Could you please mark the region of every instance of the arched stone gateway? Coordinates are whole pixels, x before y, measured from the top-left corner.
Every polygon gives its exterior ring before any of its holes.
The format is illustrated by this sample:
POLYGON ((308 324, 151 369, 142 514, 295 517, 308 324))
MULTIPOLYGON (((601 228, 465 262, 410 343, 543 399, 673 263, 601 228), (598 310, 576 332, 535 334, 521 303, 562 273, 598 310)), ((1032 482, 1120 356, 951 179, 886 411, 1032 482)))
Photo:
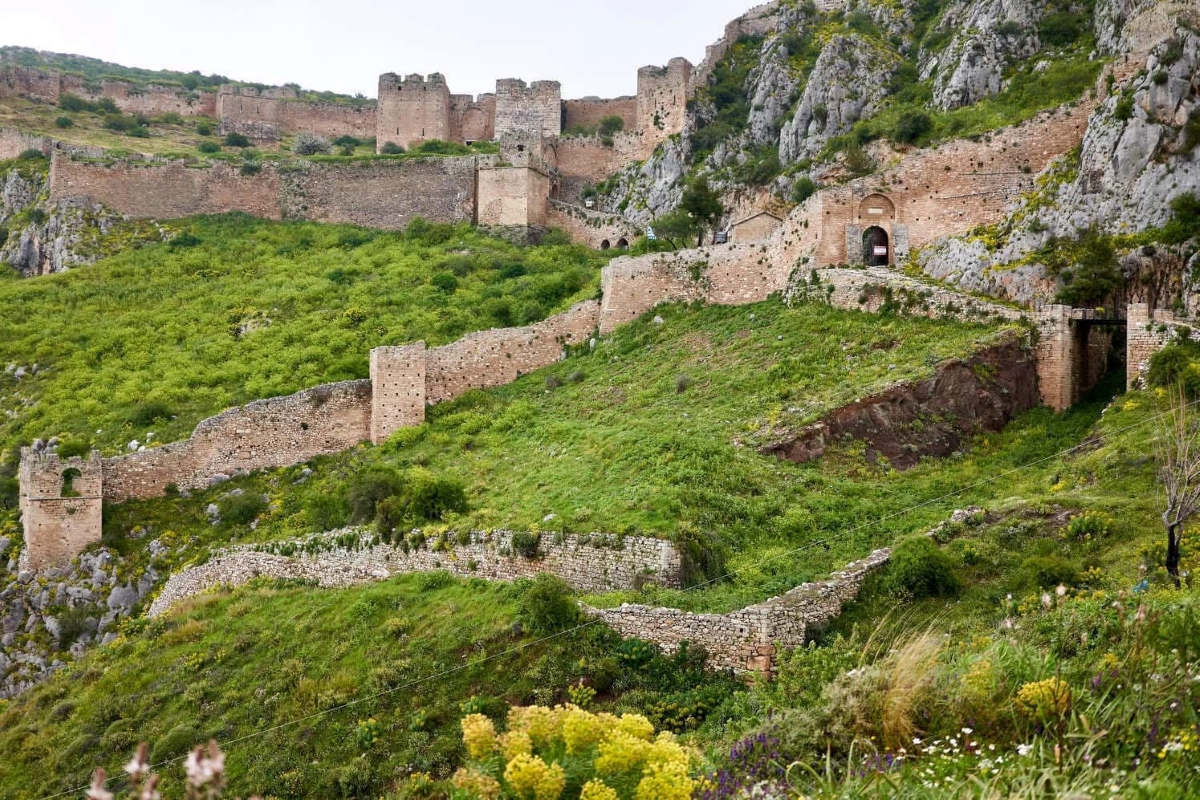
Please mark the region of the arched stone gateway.
POLYGON ((629 245, 628 239, 622 238, 617 243, 618 248, 623 250, 628 249, 629 245))
POLYGON ((610 249, 611 245, 609 240, 606 239, 601 242, 600 247, 601 250, 606 250, 610 249))
POLYGON ((873 226, 866 229, 863 233, 863 261, 869 266, 887 266, 890 262, 890 246, 888 232, 879 226, 873 226))

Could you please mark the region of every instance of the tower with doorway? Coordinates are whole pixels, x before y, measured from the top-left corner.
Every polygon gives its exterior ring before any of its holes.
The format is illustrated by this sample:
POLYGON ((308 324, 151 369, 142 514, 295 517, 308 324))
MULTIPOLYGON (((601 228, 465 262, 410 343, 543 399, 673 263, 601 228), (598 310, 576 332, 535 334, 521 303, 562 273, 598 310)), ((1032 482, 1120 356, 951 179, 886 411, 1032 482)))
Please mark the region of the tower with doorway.
POLYGON ((66 564, 87 546, 100 541, 102 528, 103 464, 99 453, 93 450, 86 459, 81 457, 61 458, 55 453, 22 448, 19 477, 20 481, 19 501, 25 542, 20 568, 36 570, 66 564))

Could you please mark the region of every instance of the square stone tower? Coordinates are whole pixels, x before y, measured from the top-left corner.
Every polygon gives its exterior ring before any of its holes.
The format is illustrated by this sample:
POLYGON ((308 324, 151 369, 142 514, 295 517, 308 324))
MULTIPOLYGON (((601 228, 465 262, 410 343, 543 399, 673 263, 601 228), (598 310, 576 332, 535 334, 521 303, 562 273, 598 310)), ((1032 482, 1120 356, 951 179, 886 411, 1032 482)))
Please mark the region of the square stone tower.
POLYGON ((495 104, 495 137, 501 138, 511 134, 525 134, 540 133, 546 136, 557 136, 561 134, 563 109, 560 83, 556 81, 536 81, 530 85, 519 79, 502 79, 497 81, 495 104))
POLYGON ((443 75, 435 73, 426 78, 418 74, 412 74, 403 78, 393 73, 384 73, 379 80, 376 130, 377 150, 389 141, 408 148, 429 140, 452 140, 451 112, 451 97, 447 83, 443 75))
POLYGON ((648 66, 638 70, 637 110, 638 126, 647 142, 657 143, 683 131, 686 118, 693 66, 686 58, 673 58, 666 67, 648 66))
POLYGON ((371 438, 372 444, 380 444, 399 428, 420 425, 425 421, 426 391, 426 353, 424 341, 412 345, 378 347, 371 350, 369 364, 372 393, 371 438))
POLYGON ((102 526, 103 465, 99 452, 93 451, 86 460, 78 456, 63 460, 56 454, 36 451, 31 448, 22 448, 19 472, 20 491, 19 500, 26 546, 21 559, 21 568, 37 570, 66 564, 87 546, 101 540, 102 526))

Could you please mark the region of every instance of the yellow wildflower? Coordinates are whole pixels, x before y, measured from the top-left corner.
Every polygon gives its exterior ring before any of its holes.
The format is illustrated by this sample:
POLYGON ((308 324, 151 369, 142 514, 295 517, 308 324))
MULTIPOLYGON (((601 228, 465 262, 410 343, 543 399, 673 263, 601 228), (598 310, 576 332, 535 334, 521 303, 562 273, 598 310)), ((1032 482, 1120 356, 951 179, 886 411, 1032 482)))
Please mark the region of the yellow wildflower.
POLYGON ((519 755, 506 766, 504 777, 516 796, 524 800, 556 800, 561 794, 565 785, 565 774, 563 768, 557 764, 549 765, 538 756, 519 755))
POLYGON ((635 800, 686 800, 691 797, 695 782, 688 776, 686 763, 681 765, 677 762, 656 762, 648 764, 644 776, 638 785, 635 794, 635 800))
POLYGON ((510 731, 516 730, 528 733, 535 747, 541 747, 558 738, 560 731, 560 716, 561 708, 552 709, 540 706, 510 708, 508 719, 508 727, 510 731))
POLYGON ((638 714, 623 714, 617 722, 617 730, 644 741, 648 741, 654 736, 654 726, 645 716, 638 714))
POLYGON ((594 779, 583 785, 580 795, 580 800, 618 800, 619 796, 615 790, 608 786, 598 779, 594 779))
POLYGON ((452 778, 452 783, 456 788, 468 792, 472 798, 479 798, 483 800, 497 800, 501 795, 501 785, 497 780, 487 775, 471 770, 460 768, 452 778))
POLYGON ((475 760, 483 760, 489 757, 494 751, 496 747, 496 733, 493 722, 487 717, 481 714, 470 714, 462 719, 461 724, 463 735, 463 741, 470 757, 475 760))
POLYGON ((596 744, 604 738, 605 731, 597 717, 579 708, 571 706, 565 709, 561 716, 562 735, 568 753, 575 754, 586 750, 596 744))
POLYGON ((532 754, 532 742, 529 734, 523 731, 510 731, 498 736, 498 743, 501 751, 506 761, 510 761, 520 754, 528 755, 532 754))
POLYGON ((1018 692, 1016 702, 1018 709, 1031 718, 1040 719, 1061 716, 1068 711, 1071 701, 1071 689, 1063 680, 1053 677, 1044 680, 1024 684, 1018 692))
POLYGON ((611 732, 609 739, 600 744, 598 757, 595 764, 597 773, 603 775, 614 775, 629 771, 642 764, 647 754, 647 743, 623 731, 611 732))

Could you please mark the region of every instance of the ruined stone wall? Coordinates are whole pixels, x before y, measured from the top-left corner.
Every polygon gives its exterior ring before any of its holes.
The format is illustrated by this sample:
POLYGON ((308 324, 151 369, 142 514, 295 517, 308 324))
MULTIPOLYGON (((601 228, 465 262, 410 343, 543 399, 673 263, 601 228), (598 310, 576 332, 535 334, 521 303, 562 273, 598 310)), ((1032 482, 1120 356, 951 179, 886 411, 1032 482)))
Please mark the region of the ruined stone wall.
POLYGON ((416 216, 443 222, 472 221, 475 213, 475 161, 473 157, 329 162, 296 161, 277 164, 267 162, 256 175, 242 175, 239 166, 220 162, 203 163, 122 161, 109 163, 73 159, 57 151, 52 156, 50 189, 52 201, 86 196, 130 217, 169 218, 236 211, 272 219, 286 218, 361 225, 384 229, 401 229, 416 216))
POLYGON ((614 116, 623 119, 625 130, 635 130, 638 126, 638 98, 634 96, 611 99, 603 99, 592 97, 576 100, 563 101, 563 131, 575 129, 597 129, 604 118, 614 116))
POLYGON ((533 325, 517 328, 494 329, 472 333, 449 345, 428 350, 426 356, 426 402, 431 405, 455 398, 472 389, 482 389, 508 384, 520 376, 560 360, 567 345, 578 345, 588 340, 598 324, 600 304, 589 300, 577 304, 565 312, 533 325))
POLYGON ((512 133, 539 132, 548 136, 558 136, 562 131, 562 113, 561 84, 556 81, 536 81, 528 85, 521 79, 502 79, 497 81, 496 96, 495 131, 497 139, 512 133))
POLYGON ((280 177, 275 165, 264 164, 260 173, 252 176, 241 175, 239 167, 220 162, 192 165, 182 162, 153 163, 132 161, 101 163, 73 159, 56 151, 52 157, 50 183, 51 200, 55 202, 69 198, 87 197, 127 216, 169 219, 199 214, 212 214, 237 211, 272 219, 280 218, 280 177))
POLYGON ((334 531, 291 543, 299 550, 306 545, 320 551, 287 556, 277 555, 278 546, 239 546, 219 553, 213 560, 172 576, 148 611, 150 617, 161 615, 177 602, 220 585, 240 586, 258 575, 316 580, 320 586, 335 587, 380 580, 396 574, 444 570, 457 575, 504 581, 535 576, 543 572, 557 575, 578 591, 595 592, 636 589, 648 581, 667 587, 681 586, 681 558, 671 542, 643 537, 618 537, 602 534, 541 534, 538 557, 534 560, 511 552, 512 531, 471 531, 468 543, 460 542, 457 533, 450 533, 446 540, 453 543, 438 552, 427 546, 405 552, 400 546, 373 542, 375 537, 364 531, 359 532, 357 549, 334 545, 348 531, 334 531))
MULTIPOLYGON (((1127 317, 1126 346, 1127 390, 1139 388, 1152 356, 1176 338, 1181 327, 1173 312, 1157 308, 1152 314, 1149 307, 1146 303, 1133 303, 1128 306, 1127 317)), ((1196 334, 1192 332, 1188 335, 1196 339, 1196 334)), ((1192 330, 1193 326, 1188 324, 1188 330, 1192 330)))
POLYGON ((762 241, 768 238, 782 225, 782 220, 767 214, 756 214, 735 224, 732 228, 733 239, 740 242, 762 241))
POLYGON ((371 383, 367 379, 324 385, 284 397, 267 399, 234 408, 199 423, 189 439, 125 456, 103 459, 103 496, 109 502, 162 496, 170 483, 180 489, 205 487, 213 477, 301 463, 316 456, 341 452, 371 438, 371 383))
POLYGON ((417 215, 435 222, 454 222, 473 221, 475 214, 475 158, 470 156, 454 158, 437 157, 367 160, 343 162, 289 162, 278 167, 281 213, 284 218, 334 223, 348 223, 383 229, 402 229, 417 215))
POLYGON ((102 470, 99 455, 94 452, 86 460, 79 457, 60 459, 56 454, 40 453, 23 447, 19 469, 19 503, 26 547, 22 550, 20 568, 36 570, 68 561, 90 544, 100 542, 102 526, 102 470), (69 482, 65 479, 69 469, 73 476, 69 482))
POLYGON ((52 146, 52 142, 49 138, 24 132, 10 128, 0 128, 0 160, 15 158, 29 149, 36 149, 49 156, 52 146))
POLYGON ((494 94, 483 94, 477 100, 470 95, 451 95, 450 102, 450 140, 465 144, 488 141, 495 139, 495 117, 496 99, 494 94))
POLYGON ((0 99, 11 98, 22 98, 39 102, 58 103, 60 91, 60 77, 58 73, 30 67, 12 66, 0 67, 0 99))
POLYGON ((478 209, 477 220, 480 225, 495 226, 544 226, 546 222, 546 201, 550 191, 550 180, 544 171, 528 167, 512 166, 480 169, 477 174, 478 209))
POLYGON ((806 643, 808 631, 838 616, 844 604, 856 598, 865 578, 890 560, 891 548, 883 548, 835 573, 825 581, 804 584, 779 597, 727 614, 697 614, 676 609, 624 604, 618 608, 589 610, 623 636, 640 638, 653 643, 667 653, 674 653, 682 642, 703 646, 708 652, 707 667, 715 669, 730 669, 740 673, 751 671, 769 674, 776 661, 779 648, 799 647, 806 643))
POLYGON ((176 113, 182 116, 216 116, 216 93, 210 91, 192 91, 179 86, 155 85, 137 85, 124 81, 104 80, 91 82, 79 76, 63 74, 60 78, 59 94, 73 94, 92 102, 109 97, 122 112, 152 116, 168 113, 176 113))
POLYGON ((371 442, 378 445, 400 428, 423 424, 425 418, 426 396, 426 358, 424 341, 405 346, 372 348, 370 355, 370 376, 372 391, 371 442))
POLYGON ((677 133, 683 132, 687 117, 687 107, 692 79, 692 65, 684 58, 674 58, 664 67, 647 66, 639 69, 637 84, 637 124, 649 148, 677 133))
POLYGON ((354 105, 327 103, 275 98, 245 87, 222 87, 214 112, 220 119, 223 131, 241 133, 255 139, 277 139, 286 133, 309 133, 332 139, 345 135, 368 139, 376 136, 377 122, 375 104, 354 105))
POLYGON ((411 74, 403 78, 393 73, 385 73, 379 78, 376 137, 378 149, 389 141, 408 149, 427 140, 448 140, 452 139, 451 114, 451 96, 444 76, 435 72, 428 77, 417 74, 411 74))
POLYGON ((606 144, 599 136, 567 137, 552 141, 547 146, 555 160, 559 178, 557 197, 566 202, 576 204, 581 202, 584 189, 597 183, 632 162, 644 159, 648 154, 645 149, 646 141, 639 131, 620 132, 613 136, 611 144, 606 144))
POLYGON ((574 242, 579 242, 596 249, 607 249, 611 247, 619 247, 622 240, 628 245, 632 244, 640 232, 637 226, 619 217, 552 200, 548 205, 546 223, 549 227, 559 228, 566 232, 574 242))

